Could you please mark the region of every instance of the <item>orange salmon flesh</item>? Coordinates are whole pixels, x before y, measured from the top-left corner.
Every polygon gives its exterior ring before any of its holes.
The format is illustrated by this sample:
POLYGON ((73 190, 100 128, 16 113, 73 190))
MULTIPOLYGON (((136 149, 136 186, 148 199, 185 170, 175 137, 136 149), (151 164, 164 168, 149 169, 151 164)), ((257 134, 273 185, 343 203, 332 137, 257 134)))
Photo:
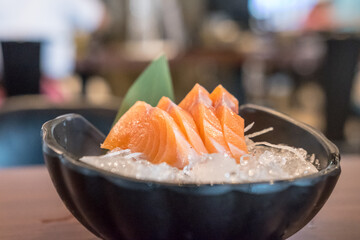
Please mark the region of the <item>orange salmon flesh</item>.
POLYGON ((142 152, 149 162, 156 164, 165 162, 170 165, 181 169, 188 165, 191 160, 203 154, 212 153, 225 153, 229 154, 239 163, 240 157, 244 154, 248 153, 244 135, 244 119, 238 113, 239 104, 237 99, 224 88, 221 85, 217 86, 211 94, 204 88, 197 83, 193 88, 178 105, 166 97, 162 97, 155 108, 146 103, 141 101, 136 102, 118 121, 110 131, 105 140, 101 145, 101 148, 112 150, 116 148, 129 149, 133 152, 142 152))

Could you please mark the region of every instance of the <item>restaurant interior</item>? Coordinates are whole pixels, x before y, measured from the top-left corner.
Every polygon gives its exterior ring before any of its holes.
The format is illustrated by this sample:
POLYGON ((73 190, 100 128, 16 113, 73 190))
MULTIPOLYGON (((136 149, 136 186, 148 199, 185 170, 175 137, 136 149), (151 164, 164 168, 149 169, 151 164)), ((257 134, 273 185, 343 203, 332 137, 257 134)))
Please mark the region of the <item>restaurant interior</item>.
MULTIPOLYGON (((23 239, 26 234, 34 239, 97 239, 77 222, 65 208, 55 192, 45 165, 42 127, 44 123, 61 115, 72 113, 80 114, 105 135, 109 132, 119 109, 129 89, 144 70, 157 58, 164 55, 168 61, 176 104, 198 83, 210 92, 221 83, 241 104, 254 104, 276 110, 319 131, 338 147, 344 164, 340 185, 328 207, 299 234, 292 239, 346 239, 360 239, 359 224, 360 209, 357 181, 360 158, 360 70, 359 66, 360 40, 360 1, 355 0, 110 0, 0 0, 0 239, 23 239), (54 232, 65 238, 54 238, 54 232), (27 181, 21 182, 22 176, 27 181)), ((245 118, 245 126, 251 124, 245 118)))
MULTIPOLYGON (((152 60, 163 54, 169 61, 176 99, 182 99, 196 82, 210 91, 220 83, 238 99, 240 104, 251 103, 266 106, 287 114, 321 131, 339 147, 342 153, 360 153, 360 78, 358 67, 358 37, 360 26, 356 26, 356 20, 348 26, 326 18, 326 2, 315 0, 298 1, 226 0, 169 1, 153 0, 104 0, 102 27, 91 31, 73 30, 75 52, 71 72, 53 77, 46 75, 42 62, 46 44, 42 43, 35 54, 20 45, 10 48, 3 29, 2 57, 0 103, 0 166, 15 166, 19 164, 41 164, 41 140, 38 133, 42 123, 58 115, 69 112, 89 113, 97 123, 96 112, 107 111, 108 119, 112 119, 129 87, 152 60), (21 65, 10 53, 20 51, 21 65), (38 70, 36 75, 32 71, 22 70, 21 66, 38 70), (35 85, 35 91, 31 90, 30 85, 35 85), (28 153, 16 149, 27 149, 28 153)), ((348 24, 352 11, 345 7, 339 15, 349 10, 344 21, 348 24)), ((106 134, 109 129, 104 123, 100 128, 106 134)), ((27 39, 14 40, 18 43, 27 39)))

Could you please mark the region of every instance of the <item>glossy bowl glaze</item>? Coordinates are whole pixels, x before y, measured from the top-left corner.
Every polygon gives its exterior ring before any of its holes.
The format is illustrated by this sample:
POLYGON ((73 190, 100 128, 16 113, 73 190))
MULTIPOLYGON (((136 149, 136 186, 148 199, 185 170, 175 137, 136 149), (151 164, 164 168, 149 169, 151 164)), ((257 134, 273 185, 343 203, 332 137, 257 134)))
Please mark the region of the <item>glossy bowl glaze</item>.
POLYGON ((285 239, 292 235, 308 223, 322 207, 330 195, 340 175, 340 157, 338 149, 319 132, 310 127, 273 110, 255 105, 242 105, 240 111, 247 124, 255 121, 254 131, 273 126, 275 132, 257 137, 256 141, 268 141, 274 143, 285 143, 292 146, 305 148, 309 153, 314 153, 320 161, 320 172, 306 177, 290 180, 241 184, 196 185, 192 184, 179 185, 175 184, 143 181, 124 177, 100 170, 79 161, 80 157, 88 155, 100 155, 104 152, 99 147, 105 136, 82 117, 74 114, 64 115, 45 123, 42 128, 43 138, 43 151, 46 164, 55 188, 68 209, 86 228, 100 238, 109 239, 143 240, 150 239, 227 239, 231 240, 242 239, 285 239))

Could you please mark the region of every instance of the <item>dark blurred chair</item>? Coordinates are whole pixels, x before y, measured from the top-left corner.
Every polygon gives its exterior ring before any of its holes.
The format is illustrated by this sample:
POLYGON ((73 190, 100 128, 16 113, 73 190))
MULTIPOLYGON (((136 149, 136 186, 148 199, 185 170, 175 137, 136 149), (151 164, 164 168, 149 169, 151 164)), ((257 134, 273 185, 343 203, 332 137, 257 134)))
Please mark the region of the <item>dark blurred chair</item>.
POLYGON ((107 134, 110 129, 116 114, 116 110, 93 107, 56 108, 47 108, 23 109, 0 111, 0 167, 7 167, 27 165, 43 164, 42 145, 42 141, 40 133, 41 129, 43 123, 60 115, 68 113, 77 113, 83 116, 105 134, 107 134))
POLYGON ((28 94, 40 94, 40 80, 41 76, 40 65, 41 42, 13 42, 3 41, 1 43, 3 58, 3 84, 7 93, 7 96, 12 96, 28 94))
POLYGON ((350 114, 352 86, 354 85, 356 74, 358 69, 360 50, 360 40, 358 36, 348 34, 348 35, 336 34, 329 36, 326 41, 327 50, 322 71, 322 82, 326 97, 326 136, 331 140, 340 142, 345 140, 345 124, 350 114))

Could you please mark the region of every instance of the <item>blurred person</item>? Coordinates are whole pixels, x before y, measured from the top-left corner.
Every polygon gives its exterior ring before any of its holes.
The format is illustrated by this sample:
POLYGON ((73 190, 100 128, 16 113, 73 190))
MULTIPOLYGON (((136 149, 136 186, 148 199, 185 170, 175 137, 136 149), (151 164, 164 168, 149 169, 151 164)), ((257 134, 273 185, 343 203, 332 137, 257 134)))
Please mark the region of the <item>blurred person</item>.
POLYGON ((44 93, 52 100, 57 101, 61 101, 63 97, 57 86, 59 81, 69 76, 73 73, 75 64, 75 46, 74 37, 77 31, 92 32, 104 26, 107 21, 107 15, 103 3, 99 0, 0 0, 0 38, 2 53, 2 64, 0 63, 0 71, 4 89, 7 96, 44 93))
POLYGON ((344 127, 350 110, 351 92, 358 64, 360 49, 360 41, 358 35, 360 32, 360 0, 321 0, 313 9, 305 22, 305 30, 322 32, 326 40, 326 54, 323 65, 322 83, 326 96, 326 127, 325 134, 331 139, 337 141, 342 141, 345 139, 344 134, 344 127))

